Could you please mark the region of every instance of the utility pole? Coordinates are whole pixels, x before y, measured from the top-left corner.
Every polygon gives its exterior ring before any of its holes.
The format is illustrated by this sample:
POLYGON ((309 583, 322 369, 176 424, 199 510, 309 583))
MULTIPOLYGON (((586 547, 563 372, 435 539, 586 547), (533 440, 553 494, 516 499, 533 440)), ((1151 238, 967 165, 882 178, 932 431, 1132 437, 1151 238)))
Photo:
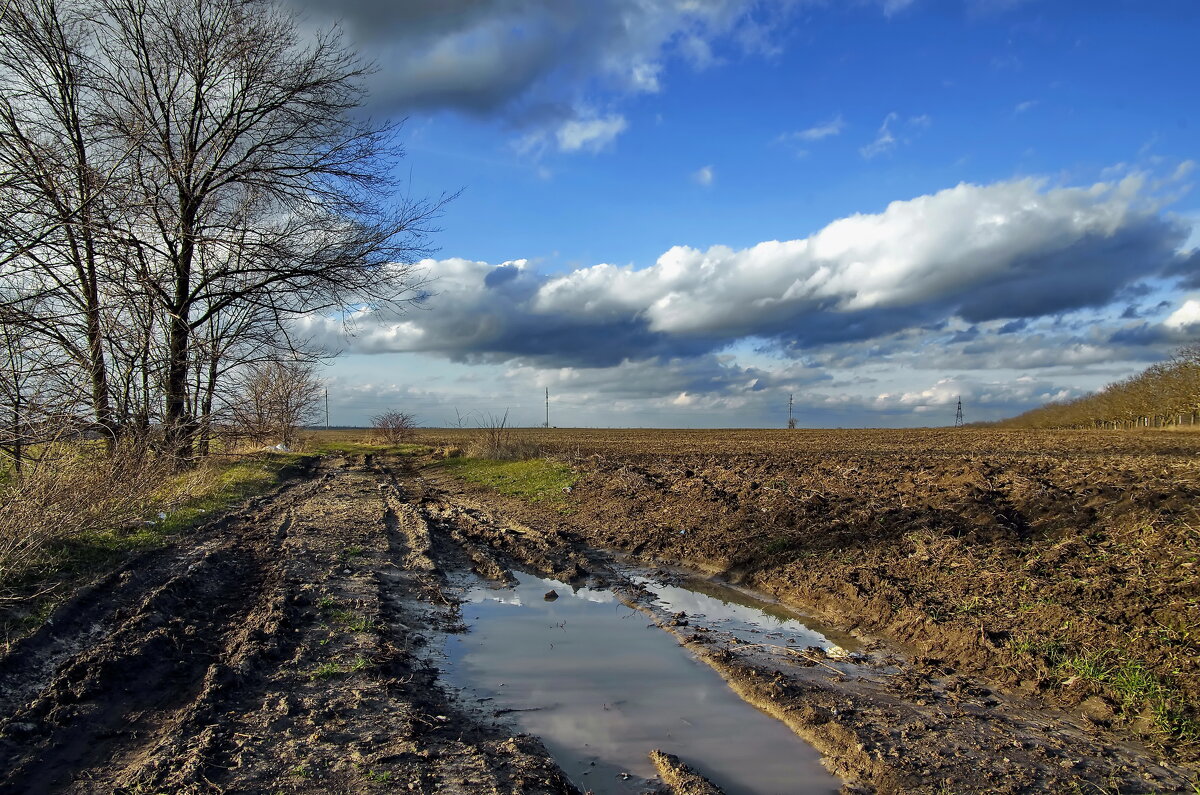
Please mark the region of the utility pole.
POLYGON ((328 388, 325 388, 325 430, 330 431, 329 399, 328 388))
POLYGON ((957 402, 957 407, 955 421, 955 427, 959 428, 963 427, 964 423, 961 395, 957 402))
POLYGON ((548 386, 545 391, 545 425, 544 427, 548 429, 550 427, 549 422, 549 397, 548 386))

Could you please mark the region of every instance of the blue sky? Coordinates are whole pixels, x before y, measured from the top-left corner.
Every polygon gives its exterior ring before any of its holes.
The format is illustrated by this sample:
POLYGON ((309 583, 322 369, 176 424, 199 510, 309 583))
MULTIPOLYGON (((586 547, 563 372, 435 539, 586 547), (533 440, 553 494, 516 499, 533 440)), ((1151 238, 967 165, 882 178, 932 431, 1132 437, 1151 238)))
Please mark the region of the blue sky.
POLYGON ((1200 334, 1200 258, 1195 254, 1200 207, 1192 161, 1200 158, 1194 44, 1200 31, 1200 7, 1193 2, 1052 2, 1048 0, 902 0, 847 2, 456 0, 417 2, 294 0, 314 26, 339 21, 348 39, 380 65, 369 85, 372 113, 402 119, 407 156, 395 168, 416 195, 464 190, 447 208, 424 270, 436 280, 428 306, 400 318, 362 312, 352 336, 325 318, 305 319, 312 338, 344 352, 329 368, 334 423, 360 423, 381 408, 406 408, 430 425, 507 410, 517 423, 541 422, 543 388, 551 391, 552 425, 780 426, 791 394, 802 426, 945 425, 960 394, 970 420, 1000 418, 1050 399, 1080 394, 1142 368, 1200 334))

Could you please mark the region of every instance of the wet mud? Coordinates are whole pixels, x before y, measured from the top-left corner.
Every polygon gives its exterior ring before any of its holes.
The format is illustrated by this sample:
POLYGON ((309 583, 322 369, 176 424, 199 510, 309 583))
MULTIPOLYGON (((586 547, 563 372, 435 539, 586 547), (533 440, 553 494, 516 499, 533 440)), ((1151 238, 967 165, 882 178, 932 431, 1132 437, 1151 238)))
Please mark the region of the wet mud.
MULTIPOLYGON (((559 583, 561 609, 586 590, 613 595, 611 606, 723 680, 728 691, 789 729, 785 742, 810 745, 843 792, 1190 792, 1191 772, 1150 747, 972 670, 955 670, 867 620, 846 620, 826 605, 794 598, 803 591, 706 553, 702 545, 667 547, 647 522, 638 541, 632 514, 611 517, 604 535, 583 500, 572 515, 503 498, 402 458, 324 459, 277 491, 95 582, 0 658, 0 792, 138 793, 143 792, 348 792, 575 793, 590 788, 589 777, 556 760, 554 731, 539 739, 522 717, 523 698, 504 704, 457 679, 446 645, 480 640, 463 576, 479 577, 499 594, 520 592, 521 577, 532 574, 559 583), (827 622, 813 639, 803 635, 806 614, 827 622), (705 593, 695 570, 725 576, 705 593)), ((721 786, 703 760, 648 737, 637 764, 599 760, 597 766, 647 792, 716 792, 721 786)))

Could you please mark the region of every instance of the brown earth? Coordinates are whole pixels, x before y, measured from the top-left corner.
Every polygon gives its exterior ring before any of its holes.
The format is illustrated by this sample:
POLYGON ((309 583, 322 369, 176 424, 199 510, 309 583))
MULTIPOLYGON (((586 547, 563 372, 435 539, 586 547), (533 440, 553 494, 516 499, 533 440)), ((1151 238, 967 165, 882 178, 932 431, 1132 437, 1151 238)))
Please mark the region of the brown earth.
POLYGON ((432 461, 418 472, 406 459, 327 459, 280 490, 93 584, 0 659, 0 792, 575 792, 539 743, 465 706, 439 685, 433 645, 462 626, 446 574, 467 568, 501 583, 519 566, 561 579, 611 586, 721 673, 741 696, 782 720, 816 747, 850 792, 1190 792, 1196 741, 1184 734, 1196 706, 1196 534, 1189 524, 1198 486, 1194 436, 906 432, 781 433, 541 432, 537 438, 579 468, 580 480, 561 500, 532 505, 453 480, 432 461), (686 563, 769 591, 869 640, 870 658, 853 663, 739 644, 660 611, 613 567, 603 549, 622 550, 649 561, 686 563), (1156 678, 1155 701, 1114 675, 1085 676, 1065 665, 1089 648, 1130 657, 1156 678), (1180 710, 1163 718, 1155 704, 1180 710))
POLYGON ((257 500, 173 548, 137 559, 64 605, 41 630, 19 643, 0 660, 0 791, 16 793, 267 792, 575 792, 537 741, 470 718, 437 685, 437 672, 420 652, 433 637, 457 625, 456 607, 442 592, 442 570, 430 556, 435 540, 390 479, 376 470, 332 460, 265 499, 257 500))
MULTIPOLYGON (((1200 752, 1200 537, 1195 516, 1200 486, 1200 434, 1002 431, 966 429, 941 431, 525 431, 526 436, 576 467, 581 475, 565 502, 546 506, 506 500, 505 511, 576 536, 593 547, 622 550, 648 561, 685 564, 761 589, 843 628, 884 639, 912 662, 911 670, 937 681, 963 674, 986 677, 997 691, 1066 709, 1093 735, 1148 744, 1159 757, 1194 773, 1200 752)), ((454 432, 427 432, 428 443, 462 443, 454 432)))

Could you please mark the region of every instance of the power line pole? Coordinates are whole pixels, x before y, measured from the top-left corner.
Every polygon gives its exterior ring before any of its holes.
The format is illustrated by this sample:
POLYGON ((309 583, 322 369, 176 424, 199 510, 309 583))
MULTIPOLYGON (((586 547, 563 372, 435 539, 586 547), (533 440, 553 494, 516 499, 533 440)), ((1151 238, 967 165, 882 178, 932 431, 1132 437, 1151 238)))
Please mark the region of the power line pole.
POLYGON ((549 397, 548 386, 545 391, 545 425, 544 427, 548 429, 550 427, 549 422, 549 397))
POLYGON ((959 428, 963 427, 964 423, 961 395, 957 402, 957 407, 955 421, 955 427, 959 428))
POLYGON ((325 430, 330 431, 329 399, 328 388, 325 388, 325 430))
POLYGON ((796 426, 796 422, 793 415, 793 394, 789 392, 788 413, 788 423, 787 425, 788 429, 794 429, 796 426))

